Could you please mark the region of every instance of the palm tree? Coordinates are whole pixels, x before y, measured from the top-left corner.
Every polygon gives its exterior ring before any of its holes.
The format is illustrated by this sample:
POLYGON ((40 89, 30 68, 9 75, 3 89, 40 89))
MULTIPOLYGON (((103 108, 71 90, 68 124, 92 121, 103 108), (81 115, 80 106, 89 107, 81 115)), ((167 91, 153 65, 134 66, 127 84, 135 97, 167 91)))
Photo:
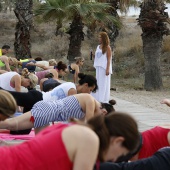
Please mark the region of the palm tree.
MULTIPOLYGON (((132 6, 136 7, 138 5, 138 1, 134 0, 98 0, 98 2, 101 2, 110 3, 112 7, 112 10, 109 11, 110 14, 116 18, 118 19, 116 20, 120 20, 120 18, 118 14, 118 9, 120 12, 121 13, 126 13, 128 10, 130 6, 132 6)), ((115 41, 119 34, 119 27, 115 26, 115 24, 111 22, 107 24, 108 29, 106 31, 108 34, 111 41, 111 45, 114 46, 115 41)))
POLYGON ((145 1, 141 3, 140 8, 141 8, 141 12, 138 19, 138 22, 141 28, 143 33, 142 34, 143 46, 143 50, 145 61, 145 77, 144 88, 147 90, 152 90, 161 89, 163 86, 161 73, 160 66, 160 58, 161 54, 163 37, 165 35, 169 35, 170 33, 166 23, 170 23, 169 17, 167 12, 165 12, 166 7, 162 0, 145 0, 145 1))
POLYGON ((31 58, 31 50, 30 35, 30 31, 32 27, 33 22, 32 24, 33 11, 32 13, 33 1, 31 0, 17 0, 16 3, 16 5, 14 11, 16 16, 18 20, 17 24, 16 25, 16 29, 14 47, 15 52, 17 60, 18 59, 31 58))
POLYGON ((83 29, 84 25, 89 25, 95 21, 105 21, 105 23, 107 23, 111 21, 117 24, 118 26, 118 21, 112 16, 108 14, 107 10, 111 9, 111 7, 108 3, 104 3, 94 2, 91 0, 47 0, 46 3, 42 4, 38 8, 35 12, 38 15, 44 14, 43 15, 44 20, 55 19, 57 20, 57 30, 59 30, 62 26, 65 21, 71 21, 69 30, 67 32, 70 36, 70 41, 68 53, 68 58, 70 62, 74 60, 74 58, 81 55, 81 43, 84 39, 84 34, 83 29))

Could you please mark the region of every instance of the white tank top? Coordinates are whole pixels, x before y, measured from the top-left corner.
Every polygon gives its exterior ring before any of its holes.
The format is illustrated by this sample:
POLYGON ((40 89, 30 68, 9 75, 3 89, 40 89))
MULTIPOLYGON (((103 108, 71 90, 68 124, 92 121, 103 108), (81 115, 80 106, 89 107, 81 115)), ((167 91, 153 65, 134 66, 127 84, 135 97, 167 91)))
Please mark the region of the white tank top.
MULTIPOLYGON (((105 69, 106 71, 107 63, 107 58, 106 53, 102 54, 102 49, 98 48, 101 46, 99 45, 98 44, 95 54, 94 65, 95 69, 97 67, 101 67, 105 69)), ((109 73, 112 74, 112 59, 111 57, 110 68, 109 73)), ((112 57, 112 54, 111 55, 112 57)))
MULTIPOLYGON (((49 62, 47 61, 38 61, 35 63, 43 65, 47 67, 49 67, 49 62)), ((36 70, 36 72, 44 70, 44 69, 41 68, 36 66, 35 72, 36 70)))
POLYGON ((62 84, 56 87, 51 91, 47 92, 42 92, 43 96, 43 100, 46 101, 57 100, 62 99, 68 96, 68 91, 73 88, 74 89, 76 90, 76 87, 74 83, 70 82, 65 82, 67 83, 62 83, 62 84))
POLYGON ((16 91, 15 88, 13 88, 10 84, 10 82, 13 76, 17 75, 21 76, 17 73, 15 72, 9 72, 1 74, 0 75, 0 87, 1 87, 6 90, 12 91, 16 91))

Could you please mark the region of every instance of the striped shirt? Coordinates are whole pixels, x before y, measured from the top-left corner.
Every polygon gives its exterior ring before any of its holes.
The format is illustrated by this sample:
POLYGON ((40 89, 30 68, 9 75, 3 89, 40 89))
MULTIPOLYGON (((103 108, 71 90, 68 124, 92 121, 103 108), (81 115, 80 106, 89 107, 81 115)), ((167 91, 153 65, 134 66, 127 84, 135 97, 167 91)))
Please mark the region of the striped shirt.
POLYGON ((78 101, 75 96, 70 96, 63 99, 52 101, 41 101, 35 104, 32 109, 31 112, 32 115, 34 119, 34 128, 41 127, 47 125, 51 122, 58 121, 66 121, 70 119, 71 118, 81 119, 85 117, 85 113, 83 112, 81 107, 78 101))

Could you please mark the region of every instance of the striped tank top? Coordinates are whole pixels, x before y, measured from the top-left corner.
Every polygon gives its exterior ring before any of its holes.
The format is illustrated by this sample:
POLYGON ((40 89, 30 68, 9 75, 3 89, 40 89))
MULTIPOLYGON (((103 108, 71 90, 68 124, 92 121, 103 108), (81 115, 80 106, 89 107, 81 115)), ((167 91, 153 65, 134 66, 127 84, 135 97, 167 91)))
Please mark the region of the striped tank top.
POLYGON ((85 116, 85 114, 82 109, 76 97, 74 96, 70 96, 63 99, 52 101, 41 101, 35 104, 32 109, 31 112, 32 116, 30 120, 34 122, 34 128, 41 127, 47 125, 51 122, 58 121, 66 121, 70 119, 70 118, 83 119, 85 116))

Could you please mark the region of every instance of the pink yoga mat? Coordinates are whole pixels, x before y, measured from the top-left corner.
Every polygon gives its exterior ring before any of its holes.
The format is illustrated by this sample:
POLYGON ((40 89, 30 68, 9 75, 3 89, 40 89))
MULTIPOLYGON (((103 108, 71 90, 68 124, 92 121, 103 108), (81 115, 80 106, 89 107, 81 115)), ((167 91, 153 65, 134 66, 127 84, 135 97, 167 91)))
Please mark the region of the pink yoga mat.
POLYGON ((31 134, 25 135, 12 135, 8 133, 0 133, 0 140, 29 140, 35 137, 35 134, 33 130, 29 133, 31 134))

